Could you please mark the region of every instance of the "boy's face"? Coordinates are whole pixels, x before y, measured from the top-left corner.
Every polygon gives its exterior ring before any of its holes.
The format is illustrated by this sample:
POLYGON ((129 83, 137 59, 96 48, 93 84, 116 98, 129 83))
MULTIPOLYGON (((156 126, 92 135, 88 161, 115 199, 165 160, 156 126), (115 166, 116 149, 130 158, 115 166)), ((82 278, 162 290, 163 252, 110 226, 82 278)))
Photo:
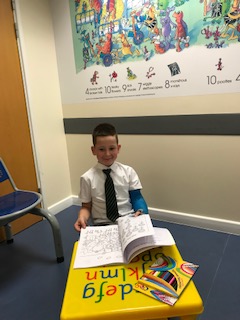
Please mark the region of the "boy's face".
POLYGON ((117 136, 104 136, 102 137, 97 137, 97 138, 95 146, 91 147, 92 152, 97 158, 99 163, 100 163, 106 166, 111 166, 113 163, 117 158, 121 145, 117 144, 116 137, 117 136))

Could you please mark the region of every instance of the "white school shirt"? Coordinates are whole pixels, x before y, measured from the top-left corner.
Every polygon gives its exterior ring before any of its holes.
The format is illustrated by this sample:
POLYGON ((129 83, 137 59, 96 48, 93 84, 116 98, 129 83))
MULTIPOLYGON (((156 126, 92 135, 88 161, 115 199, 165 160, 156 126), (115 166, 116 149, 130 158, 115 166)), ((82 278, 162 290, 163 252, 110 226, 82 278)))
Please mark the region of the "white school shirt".
POLYGON ((92 212, 91 212, 94 224, 113 224, 107 217, 106 213, 105 190, 105 182, 106 176, 102 170, 111 168, 111 175, 115 188, 116 195, 119 215, 122 216, 130 214, 134 212, 131 202, 130 203, 129 191, 132 190, 142 189, 142 186, 138 176, 134 169, 132 167, 122 164, 118 162, 114 162, 111 167, 107 167, 99 163, 98 163, 93 167, 83 174, 80 179, 80 191, 79 198, 82 203, 87 203, 92 202, 92 212))

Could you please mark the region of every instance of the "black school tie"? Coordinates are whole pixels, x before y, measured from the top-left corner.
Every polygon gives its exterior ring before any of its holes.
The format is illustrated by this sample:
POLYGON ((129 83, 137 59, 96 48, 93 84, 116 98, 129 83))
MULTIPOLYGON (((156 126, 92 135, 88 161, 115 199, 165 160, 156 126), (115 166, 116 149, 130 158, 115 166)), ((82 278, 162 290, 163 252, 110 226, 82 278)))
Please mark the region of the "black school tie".
POLYGON ((113 181, 110 175, 111 169, 104 169, 103 171, 106 176, 105 184, 105 188, 106 206, 107 215, 108 219, 109 219, 114 222, 119 217, 117 203, 115 190, 114 186, 113 181))

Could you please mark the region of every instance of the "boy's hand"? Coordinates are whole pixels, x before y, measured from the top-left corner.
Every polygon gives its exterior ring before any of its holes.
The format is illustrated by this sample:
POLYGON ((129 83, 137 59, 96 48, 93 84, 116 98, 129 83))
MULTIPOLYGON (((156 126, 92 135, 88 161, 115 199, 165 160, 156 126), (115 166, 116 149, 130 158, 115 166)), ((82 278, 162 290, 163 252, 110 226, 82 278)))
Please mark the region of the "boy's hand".
POLYGON ((142 214, 142 211, 141 210, 137 210, 134 214, 134 217, 136 217, 142 214))
POLYGON ((81 228, 85 229, 87 225, 87 222, 90 216, 91 203, 83 203, 78 215, 78 219, 76 221, 74 225, 75 230, 79 232, 81 231, 81 228))
POLYGON ((85 229, 87 225, 87 220, 84 216, 80 216, 77 220, 74 225, 75 230, 79 232, 80 232, 82 228, 85 229))

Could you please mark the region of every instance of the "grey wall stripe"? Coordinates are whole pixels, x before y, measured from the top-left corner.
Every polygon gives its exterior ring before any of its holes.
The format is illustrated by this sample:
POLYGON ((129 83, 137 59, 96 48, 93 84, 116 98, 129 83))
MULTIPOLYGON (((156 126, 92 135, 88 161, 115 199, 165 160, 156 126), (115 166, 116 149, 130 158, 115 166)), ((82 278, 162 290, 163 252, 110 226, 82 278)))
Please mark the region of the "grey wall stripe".
POLYGON ((240 135, 240 114, 204 114, 202 115, 180 115, 158 116, 121 117, 87 118, 65 118, 64 120, 65 134, 91 134, 94 127, 102 122, 109 122, 116 126, 116 128, 119 134, 152 135, 164 135, 162 134, 171 135, 240 135))

